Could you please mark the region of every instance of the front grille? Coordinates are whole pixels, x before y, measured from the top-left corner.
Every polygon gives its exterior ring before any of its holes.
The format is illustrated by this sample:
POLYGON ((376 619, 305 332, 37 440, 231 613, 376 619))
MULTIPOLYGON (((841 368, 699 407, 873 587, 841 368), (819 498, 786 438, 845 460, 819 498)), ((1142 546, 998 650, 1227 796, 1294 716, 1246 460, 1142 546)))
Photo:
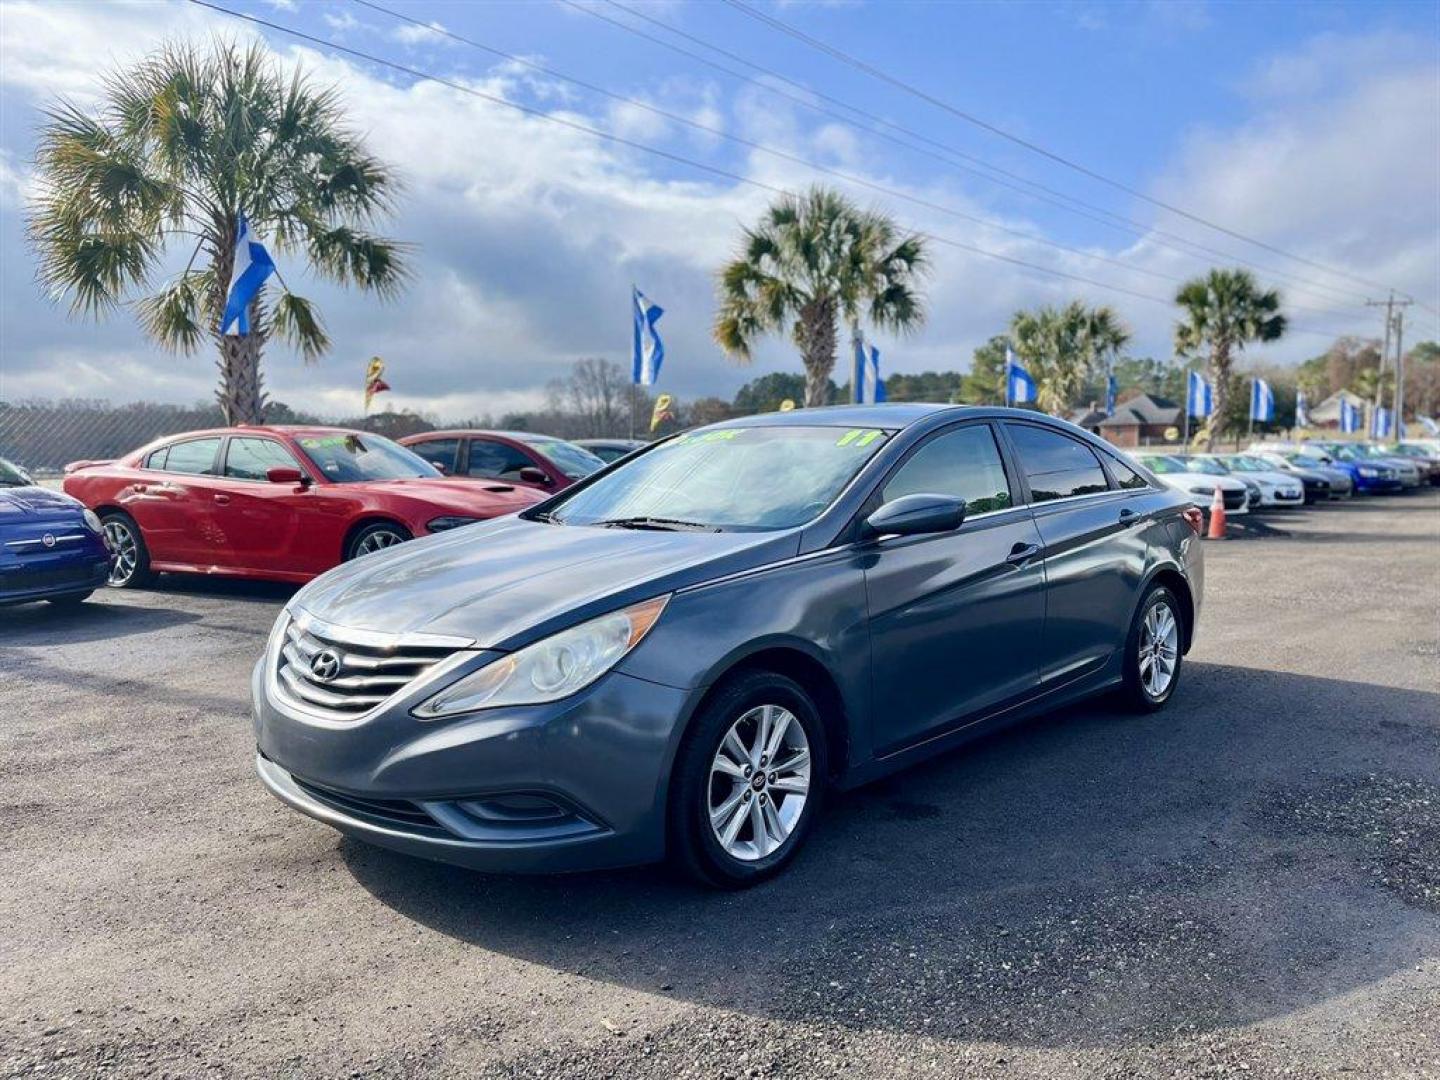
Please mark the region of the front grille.
POLYGON ((1222 492, 1224 505, 1227 511, 1241 509, 1246 505, 1248 498, 1248 491, 1242 490, 1238 491, 1230 490, 1225 490, 1222 492))
POLYGON ((275 664, 279 690, 303 708, 344 718, 357 717, 397 693, 457 649, 450 644, 381 643, 378 636, 354 632, 308 620, 295 619, 288 623, 275 664))
POLYGON ((97 565, 81 564, 50 570, 17 572, 0 575, 0 589, 24 591, 68 585, 90 584, 108 572, 108 567, 102 564, 97 565))
POLYGON ((296 785, 317 800, 344 813, 381 824, 429 835, 448 835, 431 816, 414 803, 406 800, 360 797, 336 791, 292 776, 296 785))

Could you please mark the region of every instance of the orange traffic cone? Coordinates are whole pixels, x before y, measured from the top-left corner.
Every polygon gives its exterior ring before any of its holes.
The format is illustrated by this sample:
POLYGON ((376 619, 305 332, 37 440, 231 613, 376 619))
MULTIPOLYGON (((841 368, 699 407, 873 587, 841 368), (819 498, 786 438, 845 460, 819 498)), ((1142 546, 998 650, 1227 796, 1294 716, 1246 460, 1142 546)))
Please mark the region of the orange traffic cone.
POLYGON ((1210 509, 1209 525, 1207 539, 1214 540, 1225 540, 1226 515, 1221 487, 1216 484, 1210 509))

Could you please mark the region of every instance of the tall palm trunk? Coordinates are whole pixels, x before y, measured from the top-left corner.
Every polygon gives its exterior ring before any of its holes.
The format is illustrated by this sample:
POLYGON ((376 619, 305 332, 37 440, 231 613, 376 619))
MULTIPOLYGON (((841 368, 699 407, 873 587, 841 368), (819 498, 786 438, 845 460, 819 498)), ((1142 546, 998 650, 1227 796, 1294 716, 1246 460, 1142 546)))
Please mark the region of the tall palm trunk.
POLYGON ((250 332, 244 336, 220 334, 218 324, 225 307, 227 292, 233 270, 235 225, 227 229, 225 240, 214 247, 215 291, 213 306, 217 326, 213 333, 217 345, 220 382, 216 397, 228 425, 264 423, 265 401, 260 364, 265 335, 262 289, 250 305, 249 314, 250 332))
POLYGON ((1213 406, 1205 449, 1209 452, 1214 451, 1219 440, 1220 430, 1228 415, 1228 400, 1230 391, 1231 343, 1223 338, 1215 342, 1212 353, 1209 373, 1213 390, 1213 406))
POLYGON ((802 309, 795 328, 796 342, 801 352, 806 374, 805 407, 815 407, 829 405, 829 383, 836 361, 837 338, 835 301, 829 297, 807 302, 802 309))

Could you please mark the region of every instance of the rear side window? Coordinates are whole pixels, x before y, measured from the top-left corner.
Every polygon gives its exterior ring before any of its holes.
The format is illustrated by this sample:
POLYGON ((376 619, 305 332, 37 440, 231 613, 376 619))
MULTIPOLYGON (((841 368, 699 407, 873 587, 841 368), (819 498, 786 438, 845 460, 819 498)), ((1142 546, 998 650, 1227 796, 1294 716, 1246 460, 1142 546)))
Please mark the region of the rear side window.
POLYGON ((1141 489, 1149 486, 1148 482, 1131 467, 1118 459, 1111 457, 1109 463, 1111 472, 1120 488, 1125 489, 1141 489))
POLYGON ((225 476, 236 479, 249 480, 266 480, 269 468, 297 468, 298 464, 292 455, 280 444, 272 440, 255 438, 231 438, 226 456, 225 476))
POLYGON ((507 444, 477 439, 470 441, 467 475, 477 477, 518 480, 521 468, 537 467, 532 459, 522 451, 507 444))
POLYGON ((456 461, 460 440, 453 438, 448 439, 435 439, 411 444, 407 447, 413 452, 443 471, 453 475, 456 467, 456 461))
POLYGON ((922 445, 889 480, 882 493, 882 501, 886 502, 910 494, 941 494, 965 499, 968 516, 1009 508, 1013 501, 998 448, 992 430, 988 425, 981 424, 964 427, 938 435, 922 445))
POLYGON ((1009 424, 1006 429, 1015 446, 1021 468, 1027 477, 1033 502, 1038 503, 1108 490, 1108 481, 1095 453, 1078 441, 1062 434, 1026 424, 1009 424))
POLYGON ((161 470, 165 468, 166 459, 169 452, 169 446, 163 446, 149 454, 145 462, 144 467, 148 469, 161 470))
POLYGON ((221 442, 220 438, 207 438, 177 443, 170 445, 168 455, 162 468, 168 472, 195 475, 215 475, 216 458, 221 442))

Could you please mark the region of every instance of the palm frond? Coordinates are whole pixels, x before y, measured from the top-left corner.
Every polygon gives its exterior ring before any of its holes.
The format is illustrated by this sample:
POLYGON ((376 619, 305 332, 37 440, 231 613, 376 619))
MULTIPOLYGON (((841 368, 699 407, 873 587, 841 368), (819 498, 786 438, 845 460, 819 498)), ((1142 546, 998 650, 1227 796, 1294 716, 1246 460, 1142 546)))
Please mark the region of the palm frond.
POLYGON ((286 290, 274 305, 272 327, 275 335, 298 349, 307 363, 313 363, 330 348, 330 340, 312 302, 286 290))
POLYGON ((175 352, 191 353, 209 336, 218 317, 207 298, 214 294, 212 271, 193 271, 180 276, 161 290, 136 302, 137 313, 144 330, 163 347, 175 352))

